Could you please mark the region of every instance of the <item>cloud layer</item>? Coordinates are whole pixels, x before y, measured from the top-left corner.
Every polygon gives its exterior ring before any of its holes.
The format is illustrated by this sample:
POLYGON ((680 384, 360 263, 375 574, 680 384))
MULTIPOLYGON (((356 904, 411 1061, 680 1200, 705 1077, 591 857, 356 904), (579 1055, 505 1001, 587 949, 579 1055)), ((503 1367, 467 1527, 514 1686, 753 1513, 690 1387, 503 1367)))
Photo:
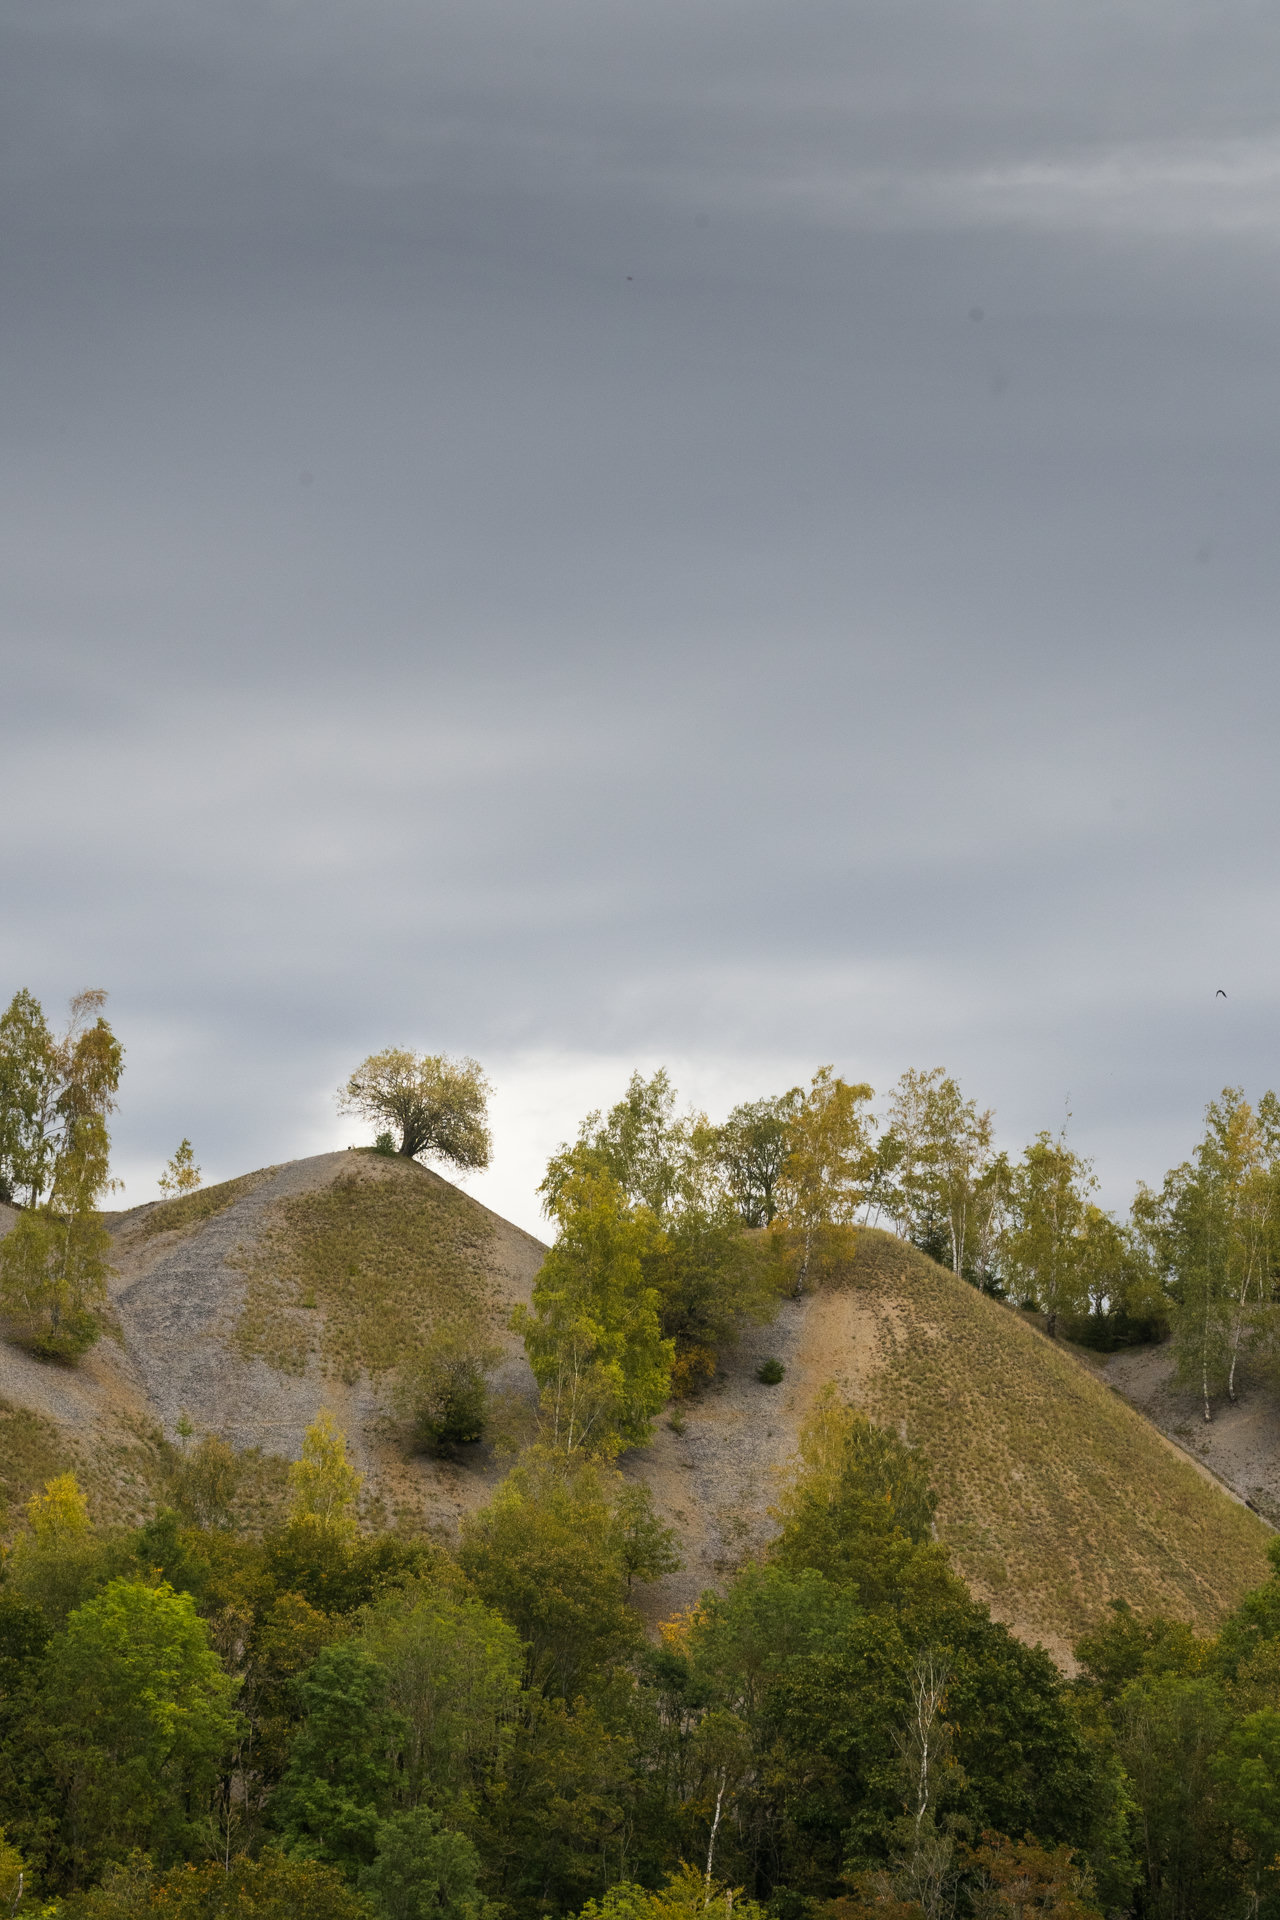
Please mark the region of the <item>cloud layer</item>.
POLYGON ((1277 230, 1276 16, 1257 5, 763 4, 246 4, 45 0, 4 25, 3 560, 1 993, 25 983, 53 1004, 88 980, 107 986, 130 1059, 118 1141, 132 1199, 185 1132, 216 1174, 344 1139, 330 1090, 366 1050, 393 1042, 476 1052, 499 1080, 499 1162, 483 1191, 528 1224, 539 1157, 638 1062, 673 1061, 692 1097, 713 1105, 791 1081, 825 1059, 883 1086, 906 1066, 945 1062, 998 1117, 1008 1145, 1066 1111, 1116 1203, 1187 1150, 1204 1101, 1226 1082, 1276 1080, 1277 230))

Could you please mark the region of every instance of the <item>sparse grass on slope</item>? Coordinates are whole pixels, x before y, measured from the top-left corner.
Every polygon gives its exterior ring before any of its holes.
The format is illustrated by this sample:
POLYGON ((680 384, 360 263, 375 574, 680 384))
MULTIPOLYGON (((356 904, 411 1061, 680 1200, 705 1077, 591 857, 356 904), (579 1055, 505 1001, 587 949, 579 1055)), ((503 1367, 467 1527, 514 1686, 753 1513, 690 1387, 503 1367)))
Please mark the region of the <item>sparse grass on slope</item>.
POLYGON ((277 1171, 277 1167, 268 1167, 158 1204, 139 1224, 139 1231, 146 1237, 169 1231, 193 1231, 260 1186, 277 1171))
POLYGON ((235 1337, 238 1350, 286 1372, 300 1373, 314 1354, 326 1371, 350 1383, 362 1371, 376 1377, 413 1358, 441 1322, 485 1314, 490 1290, 486 1256, 492 1231, 486 1213, 472 1200, 411 1162, 364 1157, 330 1187, 290 1199, 262 1241, 237 1259, 248 1280, 245 1304, 235 1337))
POLYGON ((74 1461, 63 1435, 54 1422, 39 1414, 0 1400, 0 1531, 13 1524, 30 1494, 51 1478, 72 1469, 74 1461))
POLYGON ((1007 1620, 1071 1642, 1098 1621, 1113 1598, 1212 1628, 1246 1591, 1267 1576, 1267 1528, 1205 1477, 1086 1367, 1020 1319, 887 1233, 862 1231, 850 1283, 875 1315, 879 1361, 862 1377, 861 1394, 868 1411, 927 1452, 939 1498, 938 1525, 961 1570, 1007 1620))

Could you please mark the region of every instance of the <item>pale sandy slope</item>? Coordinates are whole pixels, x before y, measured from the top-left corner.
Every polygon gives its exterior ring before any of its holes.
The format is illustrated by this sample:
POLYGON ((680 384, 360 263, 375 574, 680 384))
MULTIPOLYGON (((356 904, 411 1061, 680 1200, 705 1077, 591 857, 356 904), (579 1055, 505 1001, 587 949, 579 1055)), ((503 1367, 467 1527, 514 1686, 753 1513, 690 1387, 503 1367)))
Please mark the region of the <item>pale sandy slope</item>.
POLYGON ((1212 1420, 1206 1424, 1200 1395, 1177 1384, 1171 1344, 1114 1354, 1105 1364, 1104 1375, 1113 1388, 1186 1451, 1275 1525, 1280 1524, 1280 1392, 1274 1379, 1247 1365, 1241 1369, 1235 1406, 1220 1397, 1211 1402, 1212 1420))

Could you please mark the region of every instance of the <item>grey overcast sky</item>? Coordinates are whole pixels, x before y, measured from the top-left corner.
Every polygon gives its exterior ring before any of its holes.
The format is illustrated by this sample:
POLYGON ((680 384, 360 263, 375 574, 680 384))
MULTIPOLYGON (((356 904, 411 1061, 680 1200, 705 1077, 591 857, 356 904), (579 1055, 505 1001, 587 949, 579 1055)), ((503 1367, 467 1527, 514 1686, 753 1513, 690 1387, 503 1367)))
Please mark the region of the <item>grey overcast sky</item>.
POLYGON ((1255 1094, 1280 1079, 1277 696, 1280 692, 1280 11, 1268 0, 236 0, 14 0, 0 25, 3 200, 0 994, 26 984, 54 1009, 83 984, 103 985, 129 1057, 116 1139, 129 1201, 154 1197, 158 1167, 186 1133, 211 1178, 359 1138, 333 1111, 333 1087, 368 1050, 393 1043, 477 1054, 497 1085, 495 1169, 472 1189, 530 1227, 544 1154, 638 1065, 670 1064, 684 1093, 715 1112, 831 1063, 884 1089, 905 1067, 945 1064, 996 1116, 1006 1146, 1065 1117, 1116 1207, 1189 1149, 1206 1100, 1229 1081, 1255 1094))

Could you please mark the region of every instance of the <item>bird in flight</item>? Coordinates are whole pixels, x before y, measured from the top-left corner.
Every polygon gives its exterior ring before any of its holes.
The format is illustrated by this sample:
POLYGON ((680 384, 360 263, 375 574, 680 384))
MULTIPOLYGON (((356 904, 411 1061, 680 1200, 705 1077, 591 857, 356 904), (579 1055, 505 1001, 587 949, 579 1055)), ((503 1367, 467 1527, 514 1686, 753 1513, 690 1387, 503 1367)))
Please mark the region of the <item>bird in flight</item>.
POLYGON ((1215 997, 1222 997, 1224 998, 1228 997, 1225 990, 1219 989, 1216 992, 1215 997))

